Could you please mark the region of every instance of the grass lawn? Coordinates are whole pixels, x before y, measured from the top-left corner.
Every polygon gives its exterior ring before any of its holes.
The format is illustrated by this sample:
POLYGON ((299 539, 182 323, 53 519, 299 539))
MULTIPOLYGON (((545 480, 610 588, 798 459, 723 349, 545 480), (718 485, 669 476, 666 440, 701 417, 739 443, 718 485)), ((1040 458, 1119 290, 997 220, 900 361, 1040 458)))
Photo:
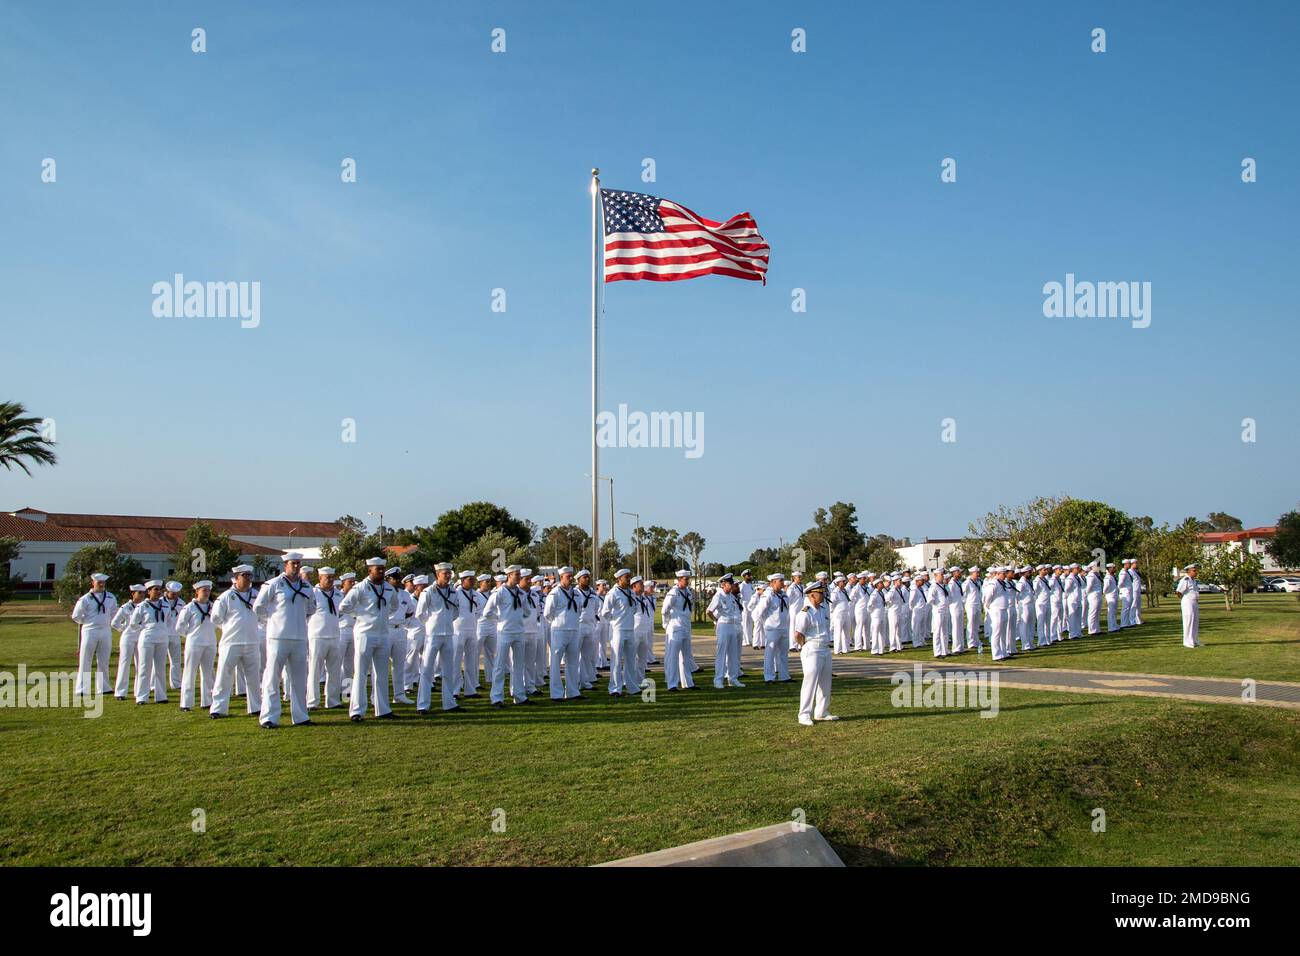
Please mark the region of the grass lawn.
MULTIPOLYGON (((794 722, 798 683, 659 695, 657 702, 612 701, 602 692, 587 701, 493 711, 483 699, 468 702, 465 715, 420 718, 403 706, 398 721, 351 724, 340 710, 320 714, 315 727, 265 732, 243 715, 222 722, 164 706, 106 700, 104 717, 92 721, 71 710, 0 709, 0 864, 589 864, 785 820, 801 808, 850 864, 1287 864, 1300 858, 1300 714, 1292 711, 1160 700, 1002 690, 999 716, 983 719, 974 711, 894 709, 888 683, 837 678, 833 708, 845 720, 804 729, 794 722), (1106 811, 1106 833, 1092 832, 1093 809, 1106 811), (206 813, 206 833, 192 832, 193 810, 206 813), (504 810, 505 833, 493 832, 493 813, 504 810)), ((72 634, 62 623, 12 610, 0 617, 0 671, 68 669, 72 634)))
MULTIPOLYGON (((1250 594, 1231 612, 1226 611, 1221 595, 1205 594, 1200 599, 1200 638, 1204 646, 1195 650, 1183 647, 1179 603, 1168 600, 1155 609, 1143 609, 1143 626, 1106 635, 1103 609, 1102 634, 1073 641, 1065 641, 1028 653, 1019 653, 1009 666, 1059 668, 1300 682, 1300 599, 1294 594, 1250 594)), ((891 659, 933 660, 930 649, 910 649, 887 656, 891 659)), ((959 662, 975 658, 972 652, 948 659, 959 662)), ((994 667, 986 645, 983 663, 994 667)))

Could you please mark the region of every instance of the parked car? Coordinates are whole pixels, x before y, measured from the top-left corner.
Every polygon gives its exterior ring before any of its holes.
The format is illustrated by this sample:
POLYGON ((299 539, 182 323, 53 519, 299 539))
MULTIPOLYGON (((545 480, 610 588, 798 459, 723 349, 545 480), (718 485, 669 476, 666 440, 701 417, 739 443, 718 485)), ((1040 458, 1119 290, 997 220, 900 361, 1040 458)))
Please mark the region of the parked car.
POLYGON ((1198 580, 1197 585, 1198 593, 1222 593, 1223 589, 1219 586, 1215 584, 1198 580))
POLYGON ((1283 589, 1277 585, 1266 580, 1261 582, 1258 586, 1250 590, 1254 593, 1280 593, 1283 589))
POLYGON ((1300 579, 1292 578, 1284 578, 1274 583, 1281 589, 1288 593, 1300 593, 1300 579))

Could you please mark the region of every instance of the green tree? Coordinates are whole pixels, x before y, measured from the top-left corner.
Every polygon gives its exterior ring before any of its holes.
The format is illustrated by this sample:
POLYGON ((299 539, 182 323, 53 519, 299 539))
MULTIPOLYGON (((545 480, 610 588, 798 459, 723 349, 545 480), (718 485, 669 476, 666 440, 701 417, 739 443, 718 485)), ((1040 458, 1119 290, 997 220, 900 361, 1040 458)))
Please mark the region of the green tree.
POLYGON ((422 551, 438 561, 450 561, 471 545, 477 543, 489 532, 496 532, 505 538, 513 538, 525 547, 532 543, 537 528, 530 523, 514 517, 507 509, 488 502, 470 502, 443 513, 432 527, 414 528, 414 536, 422 551))
POLYGON ((581 527, 571 524, 544 528, 540 533, 535 548, 537 559, 540 563, 572 566, 576 568, 585 562, 585 557, 590 551, 590 535, 581 527))
POLYGON ((54 441, 44 437, 45 420, 28 415, 24 406, 16 402, 0 402, 0 463, 8 471, 17 466, 30 476, 30 464, 40 464, 53 465, 58 461, 54 449, 54 441))
POLYGON ((489 530, 465 547, 452 558, 457 570, 473 570, 479 573, 501 573, 509 564, 526 564, 530 560, 528 547, 517 538, 496 530, 489 530))
POLYGON ((1279 516, 1276 534, 1267 546, 1268 553, 1281 568, 1300 568, 1300 512, 1294 510, 1279 516))
POLYGON ((366 525, 362 520, 349 514, 345 514, 336 520, 336 524, 340 525, 341 527, 352 531, 363 536, 366 534, 366 525))
POLYGON ((8 575, 8 564, 18 559, 22 549, 22 543, 18 538, 0 536, 0 604, 4 603, 11 598, 18 582, 21 580, 21 575, 8 575))
POLYGON ((388 557, 385 553, 378 534, 368 534, 351 526, 344 526, 335 542, 321 545, 321 565, 332 567, 340 574, 351 571, 362 577, 366 574, 366 560, 373 557, 388 557))
POLYGON ((1208 533, 1215 532, 1230 532, 1243 530, 1243 525, 1240 519, 1223 512, 1210 512, 1205 520, 1199 522, 1200 531, 1208 533))
POLYGON ((1087 562, 1097 556, 1103 563, 1124 557, 1135 541, 1137 530, 1133 519, 1120 510, 1101 502, 1069 498, 1040 497, 1015 508, 1002 506, 970 525, 969 533, 958 550, 957 560, 985 566, 991 563, 1087 562))
POLYGON ((893 540, 889 535, 877 534, 866 540, 862 566, 859 570, 866 570, 882 573, 892 572, 902 567, 902 562, 894 546, 893 540))
POLYGON ((239 562, 240 552, 231 544, 228 536, 217 531, 207 522, 197 521, 187 529, 173 558, 174 578, 189 588, 197 580, 208 579, 217 582, 228 579, 230 570, 239 562))
POLYGON ((868 550, 865 535, 858 529, 856 506, 842 501, 837 501, 828 508, 817 508, 813 515, 814 525, 799 536, 795 546, 802 547, 810 558, 827 558, 829 549, 829 559, 834 567, 839 567, 865 560, 868 550))
POLYGON ((123 602, 129 597, 129 584, 142 584, 148 576, 148 571, 140 562, 129 556, 119 554, 113 541, 101 544, 87 546, 74 553, 65 566, 63 575, 54 585, 55 596, 59 603, 70 606, 90 588, 89 576, 97 571, 108 574, 107 588, 123 602))
POLYGON ((1262 565, 1258 555, 1249 553, 1245 548, 1219 544, 1207 549, 1199 562, 1201 579, 1218 585, 1223 589, 1226 609, 1232 611, 1232 603, 1240 603, 1245 589, 1256 586, 1260 581, 1262 565))

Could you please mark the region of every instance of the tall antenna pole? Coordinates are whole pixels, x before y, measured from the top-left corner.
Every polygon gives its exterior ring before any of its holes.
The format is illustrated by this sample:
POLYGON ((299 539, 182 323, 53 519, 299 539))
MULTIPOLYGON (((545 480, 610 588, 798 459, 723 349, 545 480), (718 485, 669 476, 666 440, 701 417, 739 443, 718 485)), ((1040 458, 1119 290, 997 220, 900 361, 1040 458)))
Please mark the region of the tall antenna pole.
POLYGON ((598 295, 600 271, 598 267, 601 246, 600 235, 603 230, 599 220, 600 198, 598 167, 591 169, 592 223, 592 264, 591 339, 591 413, 592 417, 591 450, 591 468, 592 488, 591 511, 593 551, 591 571, 593 581, 600 578, 598 486, 599 480, 597 434, 598 397, 598 295))

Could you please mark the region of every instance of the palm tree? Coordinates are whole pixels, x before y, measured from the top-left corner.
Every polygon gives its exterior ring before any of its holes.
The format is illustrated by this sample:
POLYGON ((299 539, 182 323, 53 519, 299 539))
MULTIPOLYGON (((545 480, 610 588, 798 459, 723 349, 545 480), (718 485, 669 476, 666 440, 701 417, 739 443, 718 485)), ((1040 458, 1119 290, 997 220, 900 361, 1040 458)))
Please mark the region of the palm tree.
POLYGON ((30 476, 29 463, 53 465, 58 458, 53 450, 54 442, 42 436, 43 419, 28 416, 23 405, 15 402, 0 402, 0 463, 9 471, 15 464, 30 476))

